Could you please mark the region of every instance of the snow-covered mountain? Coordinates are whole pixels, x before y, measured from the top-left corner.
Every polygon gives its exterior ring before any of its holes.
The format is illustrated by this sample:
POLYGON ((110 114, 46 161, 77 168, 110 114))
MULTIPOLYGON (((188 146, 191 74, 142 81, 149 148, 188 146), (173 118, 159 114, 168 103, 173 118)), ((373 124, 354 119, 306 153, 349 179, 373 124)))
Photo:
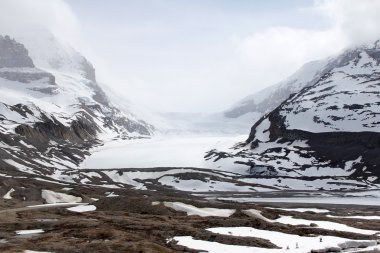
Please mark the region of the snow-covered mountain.
POLYGON ((19 170, 35 174, 59 174, 60 169, 66 170, 76 168, 88 153, 90 147, 107 139, 118 138, 129 138, 149 136, 153 132, 153 127, 147 123, 138 119, 133 114, 117 109, 96 81, 95 70, 86 58, 69 46, 59 41, 51 35, 39 37, 20 37, 15 40, 7 36, 0 36, 0 147, 0 164, 2 168, 15 167, 19 170))
POLYGON ((245 141, 228 150, 221 151, 214 150, 209 152, 208 157, 209 161, 224 166, 245 166, 251 173, 256 183, 266 182, 285 189, 353 189, 372 187, 377 187, 380 182, 380 82, 380 42, 347 50, 337 57, 330 59, 322 69, 314 71, 318 75, 312 74, 308 82, 306 77, 303 83, 307 83, 301 90, 291 95, 277 107, 262 117, 253 125, 249 138, 245 141))
POLYGON ((288 78, 278 83, 246 97, 224 112, 225 117, 229 118, 240 119, 242 116, 250 114, 252 118, 259 119, 264 114, 269 112, 275 108, 291 94, 299 91, 304 87, 310 85, 314 82, 327 70, 328 60, 324 60, 309 62, 288 78))

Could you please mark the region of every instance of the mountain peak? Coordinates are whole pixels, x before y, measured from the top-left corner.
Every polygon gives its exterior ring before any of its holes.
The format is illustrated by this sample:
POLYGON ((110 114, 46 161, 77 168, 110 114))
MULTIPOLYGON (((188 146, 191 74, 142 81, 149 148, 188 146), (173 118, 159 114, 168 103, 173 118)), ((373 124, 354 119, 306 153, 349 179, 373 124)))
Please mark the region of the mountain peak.
POLYGON ((26 67, 30 68, 34 68, 34 65, 32 60, 29 56, 28 54, 28 50, 25 48, 23 44, 19 43, 13 39, 12 39, 7 35, 4 36, 0 35, 0 68, 15 68, 13 67, 21 68, 26 67))

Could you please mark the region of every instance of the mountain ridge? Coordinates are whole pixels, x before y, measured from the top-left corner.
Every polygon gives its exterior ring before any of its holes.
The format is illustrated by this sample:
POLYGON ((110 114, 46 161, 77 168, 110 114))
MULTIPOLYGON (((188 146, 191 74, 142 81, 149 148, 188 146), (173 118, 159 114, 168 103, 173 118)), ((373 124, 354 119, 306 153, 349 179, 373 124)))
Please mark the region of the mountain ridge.
MULTIPOLYGON (((252 126, 251 131, 247 140, 226 151, 211 150, 206 157, 210 162, 221 163, 235 163, 235 166, 244 166, 256 177, 271 177, 283 180, 287 177, 294 179, 301 179, 307 177, 322 179, 327 176, 330 185, 342 185, 341 189, 355 189, 355 183, 346 184, 351 180, 355 181, 359 184, 375 185, 379 183, 380 172, 378 166, 380 162, 378 155, 380 148, 380 124, 378 119, 379 93, 379 77, 380 51, 377 41, 371 45, 366 45, 347 50, 335 58, 330 60, 326 67, 327 71, 322 71, 322 75, 312 84, 291 95, 273 110, 263 116, 252 126), (335 178, 341 178, 340 182, 334 182, 335 178)), ((296 189, 301 187, 286 182, 281 186, 296 189)))
POLYGON ((112 138, 137 138, 150 136, 154 129, 151 125, 134 117, 131 113, 126 114, 116 108, 96 81, 95 69, 88 60, 73 49, 65 48, 60 52, 60 43, 56 40, 40 41, 48 44, 44 47, 36 42, 34 47, 39 49, 33 53, 33 46, 30 55, 28 49, 24 45, 7 36, 0 36, 0 82, 1 88, 0 119, 2 123, 0 128, 1 158, 0 164, 5 167, 16 167, 18 170, 33 174, 54 174, 57 168, 63 170, 75 169, 88 154, 90 148, 112 138), (55 54, 48 54, 38 59, 38 52, 49 47, 53 43, 55 54), (8 60, 14 55, 13 61, 8 60), (32 59, 33 55, 36 60, 32 59))

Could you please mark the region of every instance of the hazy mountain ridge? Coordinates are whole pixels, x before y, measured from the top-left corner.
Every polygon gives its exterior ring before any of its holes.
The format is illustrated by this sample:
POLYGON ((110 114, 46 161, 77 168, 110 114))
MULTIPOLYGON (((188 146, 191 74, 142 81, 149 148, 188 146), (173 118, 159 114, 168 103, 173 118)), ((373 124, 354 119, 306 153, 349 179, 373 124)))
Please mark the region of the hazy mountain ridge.
POLYGON ((323 180, 327 182, 320 184, 322 188, 327 189, 333 185, 340 185, 339 189, 378 187, 380 173, 378 169, 380 162, 378 155, 380 148, 380 117, 379 110, 380 92, 379 73, 380 54, 379 41, 372 44, 350 49, 335 58, 330 59, 325 68, 321 71, 322 75, 318 79, 283 101, 279 106, 264 116, 253 125, 248 139, 233 148, 222 152, 214 150, 209 152, 208 159, 220 164, 231 163, 239 164, 251 169, 252 174, 259 177, 269 177, 280 181, 273 181, 274 185, 292 189, 299 189, 309 185, 311 190, 310 181, 323 180), (297 184, 293 179, 300 179, 297 184))
POLYGON ((88 153, 89 148, 105 140, 115 138, 129 138, 149 136, 153 132, 153 127, 129 113, 124 113, 115 107, 97 83, 93 66, 81 55, 73 49, 60 43, 52 37, 47 40, 43 38, 22 38, 26 45, 30 45, 30 52, 26 46, 7 36, 0 36, 0 82, 1 88, 0 119, 2 124, 0 128, 1 158, 0 164, 5 168, 14 167, 22 171, 34 174, 52 174, 54 170, 58 169, 66 170, 76 168, 88 153))
POLYGON ((301 67, 298 71, 283 81, 262 90, 246 97, 224 112, 224 116, 231 118, 238 118, 248 113, 253 112, 258 113, 262 115, 269 112, 275 108, 293 93, 300 91, 304 87, 310 85, 322 75, 328 68, 329 59, 323 60, 310 62, 301 67))

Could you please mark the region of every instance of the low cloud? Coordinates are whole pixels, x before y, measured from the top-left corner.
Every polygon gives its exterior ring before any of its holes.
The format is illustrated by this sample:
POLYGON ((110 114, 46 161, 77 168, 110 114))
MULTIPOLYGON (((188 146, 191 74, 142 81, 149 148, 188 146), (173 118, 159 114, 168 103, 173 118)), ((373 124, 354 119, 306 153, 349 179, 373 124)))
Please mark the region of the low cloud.
POLYGON ((81 37, 81 33, 79 21, 70 8, 70 7, 64 0, 1 0, 0 5, 0 34, 7 34, 14 37, 27 36, 38 36, 38 31, 47 31, 62 40, 71 44, 79 47, 82 42, 81 37))
POLYGON ((380 38, 380 1, 374 0, 328 0, 324 1, 315 1, 314 6, 304 11, 314 12, 322 18, 327 19, 329 24, 327 28, 322 30, 314 30, 298 29, 290 27, 273 27, 266 30, 238 40, 237 46, 242 57, 246 61, 245 65, 250 67, 251 71, 255 73, 250 75, 252 81, 252 89, 256 91, 261 89, 263 84, 266 85, 277 82, 290 75, 305 63, 311 61, 325 58, 331 56, 340 52, 347 47, 356 46, 365 43, 371 43, 380 38))
MULTIPOLYGON (((166 11, 174 3, 170 1, 149 2, 157 4, 145 14, 144 2, 118 1, 118 9, 134 7, 139 11, 139 15, 132 15, 109 19, 100 15, 86 23, 88 28, 81 30, 81 24, 65 0, 0 0, 0 33, 17 37, 30 33, 35 34, 35 27, 49 31, 59 38, 69 43, 93 60, 100 80, 104 81, 119 94, 138 104, 149 106, 158 111, 171 111, 206 112, 223 110, 244 97, 280 81, 293 73, 306 62, 325 58, 338 53, 348 47, 380 39, 380 0, 316 0, 312 6, 296 11, 294 19, 301 23, 309 12, 316 19, 304 25, 286 22, 289 16, 277 17, 269 11, 266 16, 237 11, 243 6, 234 6, 234 12, 215 1, 207 5, 195 1, 185 15, 166 11), (204 19, 194 19, 193 15, 199 14, 204 19), (251 28, 247 23, 259 26, 261 28, 251 28), (83 42, 82 36, 89 39, 87 44, 83 42), (277 20, 269 26, 271 20, 277 20)), ((82 7, 88 5, 92 12, 104 14, 97 1, 84 1, 82 7)), ((80 8, 76 10, 81 19, 85 19, 86 15, 80 8)), ((183 7, 181 3, 175 2, 177 7, 183 7)), ((111 7, 107 15, 114 13, 111 7)))

